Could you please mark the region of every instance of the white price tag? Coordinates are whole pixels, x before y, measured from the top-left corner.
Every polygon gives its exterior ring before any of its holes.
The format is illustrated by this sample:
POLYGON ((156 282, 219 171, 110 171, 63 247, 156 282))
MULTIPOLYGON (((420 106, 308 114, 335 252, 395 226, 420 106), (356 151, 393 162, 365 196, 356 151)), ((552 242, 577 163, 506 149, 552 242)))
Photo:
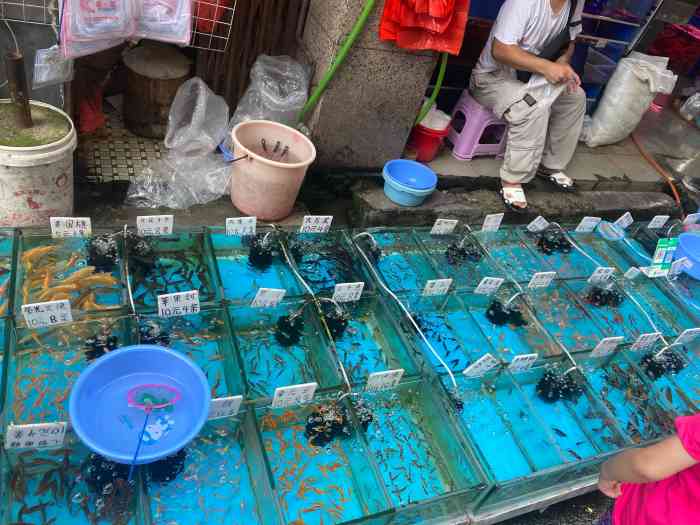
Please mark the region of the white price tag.
POLYGON ((652 346, 660 339, 662 334, 659 331, 654 333, 649 333, 640 335, 634 344, 631 346, 631 350, 636 351, 642 350, 648 348, 652 346))
POLYGON ((489 353, 487 353, 474 363, 464 370, 463 374, 468 377, 480 377, 487 373, 490 370, 500 365, 499 360, 489 353))
POLYGON ((369 375, 365 389, 365 391, 374 392, 391 389, 395 388, 400 383, 405 371, 404 369, 396 369, 398 370, 393 370, 373 373, 369 375))
POLYGON ((505 215, 503 212, 498 214, 490 214, 485 217, 482 227, 482 232, 495 232, 499 230, 505 215))
POLYGON ((666 225, 666 223, 670 220, 670 216, 666 215, 657 215, 648 223, 647 228, 650 229, 659 229, 666 225))
POLYGON ((20 425, 9 424, 5 434, 5 449, 19 449, 24 448, 41 449, 61 446, 64 442, 67 426, 67 422, 57 422, 53 423, 47 423, 20 425))
POLYGON ((540 272, 535 274, 534 274, 531 280, 528 285, 528 288, 533 289, 545 288, 549 287, 554 279, 556 278, 557 272, 540 272))
POLYGON ((329 231, 333 220, 333 216, 315 216, 312 215, 308 216, 304 216, 302 224, 300 229, 300 233, 325 233, 329 231))
POLYGON ((648 267, 640 267, 641 272, 645 274, 648 278, 655 278, 666 277, 669 273, 671 269, 666 269, 656 266, 650 266, 648 267))
POLYGON ((199 291, 195 290, 190 291, 168 294, 163 294, 158 296, 158 316, 165 318, 183 316, 200 313, 199 291))
POLYGON ((139 235, 146 236, 171 235, 173 231, 174 219, 174 215, 153 215, 151 216, 137 216, 137 230, 139 235))
POLYGON ((476 288, 474 293, 481 295, 492 295, 498 291, 504 282, 504 278, 486 277, 480 283, 476 288))
POLYGON ((603 219, 599 217, 594 217, 588 216, 583 218, 577 227, 575 231, 578 233, 590 233, 594 231, 598 226, 603 219))
POLYGON ((544 217, 539 216, 534 220, 527 226, 527 230, 533 233, 537 233, 543 231, 549 227, 549 223, 544 217))
POLYGON ((448 235, 453 233, 457 226, 459 222, 458 220, 437 219, 433 226, 431 230, 431 235, 448 235))
POLYGON ((257 228, 257 217, 241 217, 237 218, 226 218, 226 236, 251 236, 256 234, 257 228))
POLYGON ((278 289, 260 288, 257 293, 251 304, 251 307, 256 308, 267 308, 274 307, 280 304, 286 295, 286 290, 282 289, 278 289))
POLYGON ((700 336, 700 328, 693 328, 685 330, 682 334, 681 333, 674 343, 678 345, 686 345, 692 342, 700 336))
POLYGON ((633 280, 640 276, 642 272, 639 268, 635 267, 630 267, 624 275, 624 278, 628 280, 633 280))
POLYGON ((21 309, 26 323, 31 328, 40 328, 69 323, 73 321, 70 303, 68 300, 60 300, 56 301, 51 301, 47 302, 22 305, 21 309))
POLYGON ((334 289, 333 300, 340 303, 350 302, 354 302, 360 299, 364 289, 365 283, 363 282, 359 282, 355 283, 346 283, 336 284, 334 289))
POLYGON ((285 408, 305 404, 312 401, 318 386, 318 383, 308 383, 306 384, 302 384, 284 387, 280 387, 275 390, 274 397, 272 403, 272 408, 285 408))
POLYGON ((672 263, 670 271, 670 275, 678 275, 687 269, 691 269, 693 267, 693 263, 686 257, 682 257, 672 263))
POLYGON ((627 229, 634 222, 634 218, 630 212, 626 212, 618 219, 613 223, 623 229, 627 229))
POLYGON ((52 238, 81 237, 89 237, 92 233, 91 219, 86 217, 78 217, 74 218, 66 217, 51 217, 50 220, 52 238))
POLYGON ((598 267, 588 279, 588 283, 594 285, 598 285, 603 284, 610 280, 615 273, 615 268, 611 267, 598 267))
POLYGON ((687 215, 683 222, 684 225, 690 225, 697 224, 700 220, 700 213, 693 213, 687 215))
POLYGON ((515 357, 509 366, 509 370, 513 373, 520 373, 525 372, 531 369, 536 362, 538 358, 538 354, 529 354, 525 355, 520 355, 515 357))
POLYGON ((446 295, 449 291, 452 285, 453 281, 452 279, 440 279, 436 280, 431 280, 427 281, 426 285, 423 291, 423 296, 437 296, 446 295))
POLYGON ((239 412, 242 404, 243 396, 238 396, 233 396, 229 397, 212 399, 211 401, 208 419, 210 420, 231 417, 235 417, 239 412))
POLYGON ((609 337, 600 341, 591 354, 592 357, 604 357, 609 355, 613 353, 618 347, 618 346, 624 342, 624 337, 609 337))

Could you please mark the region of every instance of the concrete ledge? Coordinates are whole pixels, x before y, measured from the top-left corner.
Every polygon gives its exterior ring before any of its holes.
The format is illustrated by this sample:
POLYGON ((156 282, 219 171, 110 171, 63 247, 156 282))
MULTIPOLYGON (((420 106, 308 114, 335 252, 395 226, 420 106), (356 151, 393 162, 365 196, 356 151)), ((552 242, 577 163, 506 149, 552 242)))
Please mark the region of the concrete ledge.
MULTIPOLYGON (((387 199, 381 186, 371 181, 360 181, 353 188, 353 206, 350 215, 353 224, 358 227, 390 225, 407 226, 431 225, 437 218, 449 218, 478 224, 486 214, 506 212, 500 197, 495 191, 484 190, 466 191, 459 189, 455 190, 437 191, 420 207, 412 208, 398 206, 387 199)), ((631 211, 636 220, 648 219, 659 214, 677 215, 678 211, 673 199, 664 193, 648 192, 581 191, 573 194, 532 191, 527 193, 530 206, 527 216, 507 212, 507 222, 512 223, 526 223, 540 215, 552 220, 575 221, 586 215, 600 216, 609 219, 616 219, 626 211, 631 211)))

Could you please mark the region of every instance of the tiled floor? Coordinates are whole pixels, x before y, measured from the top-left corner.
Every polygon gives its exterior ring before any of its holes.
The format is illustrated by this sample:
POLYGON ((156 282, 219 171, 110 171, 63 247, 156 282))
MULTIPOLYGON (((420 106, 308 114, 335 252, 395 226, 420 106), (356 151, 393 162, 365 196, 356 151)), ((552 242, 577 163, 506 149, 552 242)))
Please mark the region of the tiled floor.
POLYGON ((105 115, 107 119, 107 126, 94 135, 81 135, 78 148, 77 155, 85 169, 85 176, 88 181, 94 183, 105 183, 117 181, 130 181, 152 162, 160 159, 165 148, 161 140, 150 139, 136 136, 126 128, 123 120, 122 113, 105 101, 104 106, 105 115))

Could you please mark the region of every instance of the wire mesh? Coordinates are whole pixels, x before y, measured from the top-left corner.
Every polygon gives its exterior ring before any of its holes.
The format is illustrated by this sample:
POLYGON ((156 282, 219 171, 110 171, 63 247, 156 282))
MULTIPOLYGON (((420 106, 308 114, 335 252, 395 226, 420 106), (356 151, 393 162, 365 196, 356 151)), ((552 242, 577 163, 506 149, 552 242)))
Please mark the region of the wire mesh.
POLYGON ((0 19, 48 26, 59 27, 57 22, 59 10, 58 5, 58 0, 0 0, 0 19))
POLYGON ((194 0, 193 11, 193 29, 190 47, 210 51, 222 53, 226 50, 231 33, 237 4, 237 0, 194 0))

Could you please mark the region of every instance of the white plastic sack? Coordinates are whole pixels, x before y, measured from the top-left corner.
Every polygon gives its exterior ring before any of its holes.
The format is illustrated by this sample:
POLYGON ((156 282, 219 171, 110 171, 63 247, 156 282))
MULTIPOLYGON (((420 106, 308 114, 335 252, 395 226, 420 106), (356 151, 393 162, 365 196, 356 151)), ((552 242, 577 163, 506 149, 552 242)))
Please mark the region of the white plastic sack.
POLYGON ((607 86, 603 97, 590 123, 585 124, 581 139, 590 147, 616 143, 624 139, 634 131, 658 93, 671 94, 678 78, 671 72, 665 68, 669 60, 662 57, 652 57, 638 53, 633 53, 627 58, 622 59, 607 86))
POLYGON ((696 93, 689 97, 680 109, 680 113, 685 119, 690 121, 700 118, 700 93, 696 93))
POLYGON ((55 45, 49 48, 37 50, 35 56, 32 87, 34 89, 61 84, 72 80, 74 73, 74 61, 65 57, 58 46, 55 45))
POLYGON ((229 134, 238 123, 250 120, 270 120, 294 127, 300 112, 307 100, 310 80, 310 72, 308 68, 288 56, 276 56, 260 55, 251 69, 251 83, 238 105, 229 125, 229 134))
POLYGON ((225 162, 222 156, 212 153, 201 156, 184 156, 171 151, 160 160, 148 167, 130 184, 125 205, 152 208, 165 207, 175 209, 187 209, 195 205, 204 204, 218 199, 224 195, 230 193, 229 184, 231 173, 231 165, 225 162))
POLYGON ((136 26, 134 36, 154 40, 169 42, 181 45, 186 45, 190 42, 192 26, 192 0, 138 0, 136 14, 136 26))
POLYGON ((179 154, 194 155, 202 155, 214 151, 223 140, 227 131, 229 108, 225 100, 221 97, 213 93, 201 78, 195 77, 182 84, 177 92, 169 113, 168 127, 164 143, 167 148, 174 150, 179 154))

